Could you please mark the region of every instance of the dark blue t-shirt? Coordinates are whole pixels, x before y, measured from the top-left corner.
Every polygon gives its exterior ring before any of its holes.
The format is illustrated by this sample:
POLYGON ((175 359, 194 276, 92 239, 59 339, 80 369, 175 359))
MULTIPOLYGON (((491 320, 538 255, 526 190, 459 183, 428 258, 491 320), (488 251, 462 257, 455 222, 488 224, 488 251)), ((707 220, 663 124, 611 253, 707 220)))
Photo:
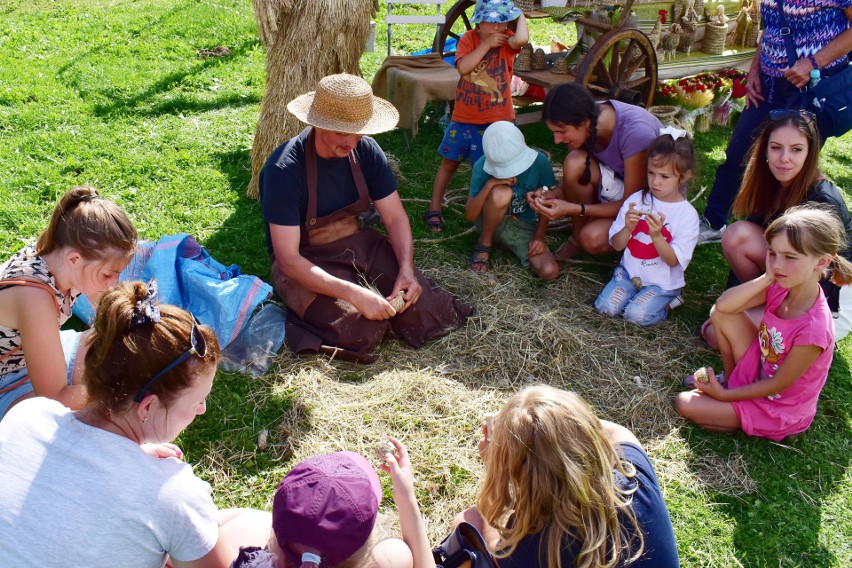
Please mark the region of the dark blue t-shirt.
MULTIPOLYGON (((675 538, 670 516, 663 500, 660 488, 652 466, 646 454, 636 445, 629 443, 621 443, 616 446, 623 455, 624 460, 633 464, 636 470, 636 476, 631 479, 626 478, 616 471, 617 484, 623 488, 632 488, 635 483, 639 487, 633 495, 632 505, 644 537, 644 548, 642 556, 629 566, 633 568, 667 568, 680 566, 675 538)), ((543 531, 524 538, 510 557, 499 559, 500 568, 534 568, 547 566, 546 551, 546 540, 542 547, 543 531)), ((563 548, 562 564, 563 568, 576 567, 576 557, 580 549, 579 542, 569 543, 563 548)), ((623 526, 630 527, 629 521, 622 519, 623 526)), ((617 566, 628 566, 622 562, 617 566)))
MULTIPOLYGON (((309 126, 298 135, 276 149, 265 162, 259 177, 259 188, 268 249, 272 253, 269 224, 288 226, 300 226, 306 218, 308 197, 305 148, 311 128, 309 126)), ((328 159, 317 156, 317 215, 322 217, 358 201, 358 193, 351 170, 348 158, 334 158, 328 159)), ((365 136, 359 142, 355 150, 368 187, 370 198, 375 202, 396 192, 397 184, 383 151, 373 139, 365 136)))

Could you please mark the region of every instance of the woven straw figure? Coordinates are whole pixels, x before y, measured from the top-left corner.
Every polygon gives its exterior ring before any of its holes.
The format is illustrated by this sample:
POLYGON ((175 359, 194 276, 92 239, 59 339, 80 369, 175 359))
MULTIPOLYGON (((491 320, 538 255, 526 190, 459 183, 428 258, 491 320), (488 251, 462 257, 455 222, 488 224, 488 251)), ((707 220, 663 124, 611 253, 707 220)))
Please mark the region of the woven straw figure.
POLYGON ((679 24, 675 22, 670 26, 669 31, 664 34, 661 41, 661 45, 663 53, 663 61, 674 59, 676 49, 680 41, 681 28, 679 24))
POLYGON ((745 46, 752 23, 752 19, 749 10, 749 5, 747 4, 747 0, 743 0, 743 4, 736 18, 736 26, 732 43, 732 45, 738 45, 745 46))
POLYGON ((677 50, 685 53, 689 56, 691 51, 691 47, 695 40, 698 20, 690 17, 685 17, 680 20, 681 29, 681 33, 677 50))
POLYGON ((359 61, 370 30, 370 22, 377 10, 377 0, 253 0, 260 39, 266 50, 266 85, 251 153, 252 175, 247 192, 248 197, 258 198, 258 176, 265 161, 275 148, 301 131, 305 126, 286 110, 287 103, 296 97, 315 88, 320 79, 326 76, 344 72, 357 75, 359 71, 359 61))

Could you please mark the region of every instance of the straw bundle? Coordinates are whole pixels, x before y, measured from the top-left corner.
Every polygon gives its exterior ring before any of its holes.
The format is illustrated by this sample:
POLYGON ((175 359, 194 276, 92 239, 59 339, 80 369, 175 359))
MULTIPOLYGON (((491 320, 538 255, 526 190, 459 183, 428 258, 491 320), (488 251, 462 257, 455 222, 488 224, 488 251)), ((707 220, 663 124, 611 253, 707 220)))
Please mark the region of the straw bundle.
POLYGON ((535 0, 513 0, 516 7, 524 11, 531 11, 535 9, 535 4, 536 4, 535 0))
POLYGON ((705 27, 705 31, 701 50, 706 53, 715 55, 722 54, 726 42, 728 27, 726 24, 716 24, 708 22, 705 27))
POLYGON ((301 131, 306 126, 286 110, 286 104, 297 96, 314 89, 323 76, 344 72, 358 75, 360 57, 371 28, 370 21, 375 14, 376 0, 253 0, 260 37, 267 50, 266 65, 266 87, 251 153, 252 175, 247 192, 248 197, 257 198, 259 173, 265 161, 275 148, 301 131))
POLYGON ((520 71, 527 71, 531 70, 533 48, 531 44, 528 43, 522 46, 514 64, 514 69, 520 71))

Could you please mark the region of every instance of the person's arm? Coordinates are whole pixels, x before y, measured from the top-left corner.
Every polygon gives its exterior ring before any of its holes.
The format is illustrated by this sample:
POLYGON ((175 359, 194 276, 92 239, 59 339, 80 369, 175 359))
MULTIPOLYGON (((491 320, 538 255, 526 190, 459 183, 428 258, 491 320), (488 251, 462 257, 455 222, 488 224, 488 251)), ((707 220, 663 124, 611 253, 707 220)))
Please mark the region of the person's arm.
POLYGON ((269 225, 275 260, 279 267, 288 279, 315 293, 345 300, 354 305, 365 318, 373 320, 388 319, 397 313, 386 299, 359 285, 335 277, 302 256, 299 251, 300 231, 299 226, 285 226, 270 223, 269 225))
POLYGON ((674 267, 678 265, 679 261, 675 252, 670 243, 666 241, 665 237, 662 233, 666 217, 663 212, 651 213, 645 216, 647 222, 649 227, 649 234, 657 252, 665 263, 670 267, 674 267))
POLYGON ((456 60, 456 66, 460 75, 465 75, 471 72, 482 60, 491 48, 498 48, 507 43, 509 39, 505 34, 491 34, 485 39, 481 41, 479 45, 470 52, 456 60))
POLYGON ((529 38, 528 25, 525 17, 522 13, 517 20, 517 25, 513 36, 508 41, 509 45, 516 51, 529 42, 529 38))
POLYGON ((773 279, 767 272, 757 278, 726 290, 716 301, 715 308, 721 312, 730 313, 740 313, 752 308, 766 303, 766 291, 773 281, 773 279))
POLYGON ((539 216, 535 232, 528 246, 528 254, 530 257, 540 255, 549 252, 546 243, 546 234, 549 223, 548 219, 543 216, 539 216))
POLYGON ((746 108, 755 108, 759 106, 760 102, 765 101, 762 92, 762 84, 760 78, 761 44, 760 38, 758 39, 757 46, 751 62, 747 76, 746 85, 746 108))
POLYGON ((814 345, 794 345, 789 352, 774 376, 769 378, 760 380, 741 387, 726 389, 715 380, 715 372, 708 368, 708 375, 710 379, 708 383, 695 382, 695 387, 702 392, 718 400, 727 402, 760 398, 774 395, 782 392, 788 388, 805 373, 823 351, 821 347, 814 345))
POLYGON ((396 455, 389 453, 385 455, 385 463, 380 466, 382 470, 391 475, 393 490, 393 497, 398 510, 401 530, 404 542, 408 545, 412 555, 414 568, 434 568, 435 565, 425 528, 414 491, 413 473, 407 449, 399 440, 389 436, 389 439, 396 449, 396 455))
MULTIPOLYGON (((823 68, 852 50, 852 27, 845 30, 814 54, 813 58, 816 62, 819 69, 823 68)), ((795 86, 801 88, 807 85, 810 79, 810 71, 815 68, 808 57, 798 59, 792 67, 788 67, 784 72, 786 79, 795 86)), ((852 26, 852 6, 843 10, 847 18, 852 26)))
POLYGON ((16 286, 8 291, 14 295, 17 311, 14 318, 20 334, 28 373, 35 395, 57 400, 72 410, 82 408, 88 400, 84 386, 78 384, 67 385, 67 368, 60 338, 56 305, 47 291, 38 288, 26 286, 16 286))
POLYGON ((200 558, 192 561, 178 561, 170 558, 170 563, 176 568, 228 568, 233 560, 237 555, 237 551, 235 550, 224 536, 221 529, 219 531, 219 537, 215 545, 207 554, 200 558))
POLYGON ((516 178, 506 179, 500 179, 491 177, 485 182, 477 195, 468 198, 465 207, 465 215, 468 221, 475 222, 480 216, 485 203, 489 196, 492 189, 498 185, 504 184, 512 187, 516 181, 516 178))
POLYGON ((386 197, 374 202, 376 208, 387 230, 389 241, 397 259, 399 270, 392 293, 387 297, 390 299, 394 298, 400 290, 404 292, 405 305, 401 311, 402 313, 417 301, 422 291, 419 283, 415 277, 413 259, 413 239, 409 220, 397 191, 395 191, 386 197))
POLYGON ((587 204, 585 213, 587 217, 615 218, 624 202, 639 190, 647 185, 647 155, 645 151, 642 151, 624 160, 624 191, 621 200, 605 203, 587 204))
POLYGON ((626 247, 639 220, 642 214, 641 211, 635 208, 635 203, 631 202, 625 216, 624 226, 611 237, 610 243, 613 248, 618 251, 623 251, 626 247))
POLYGON ((625 443, 632 443, 642 449, 642 446, 634 434, 627 428, 619 424, 605 420, 601 420, 601 424, 606 435, 614 444, 625 443))

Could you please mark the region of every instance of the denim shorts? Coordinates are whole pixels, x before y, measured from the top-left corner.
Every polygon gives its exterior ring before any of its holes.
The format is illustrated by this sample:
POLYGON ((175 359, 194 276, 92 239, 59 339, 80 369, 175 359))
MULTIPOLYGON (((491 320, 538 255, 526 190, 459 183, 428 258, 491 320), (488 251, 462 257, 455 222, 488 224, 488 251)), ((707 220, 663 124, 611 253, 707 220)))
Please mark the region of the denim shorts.
POLYGON ((489 124, 478 125, 450 122, 437 152, 443 157, 457 162, 461 162, 468 158, 473 165, 484 153, 482 147, 482 136, 489 124))
MULTIPOLYGON (((0 390, 13 385, 19 384, 13 388, 0 394, 0 420, 5 415, 11 405, 24 396, 33 392, 33 387, 28 378, 28 372, 26 368, 18 371, 8 373, 0 378, 0 390)), ((66 364, 66 371, 67 385, 71 384, 76 357, 82 332, 71 330, 63 330, 59 333, 66 364)))

